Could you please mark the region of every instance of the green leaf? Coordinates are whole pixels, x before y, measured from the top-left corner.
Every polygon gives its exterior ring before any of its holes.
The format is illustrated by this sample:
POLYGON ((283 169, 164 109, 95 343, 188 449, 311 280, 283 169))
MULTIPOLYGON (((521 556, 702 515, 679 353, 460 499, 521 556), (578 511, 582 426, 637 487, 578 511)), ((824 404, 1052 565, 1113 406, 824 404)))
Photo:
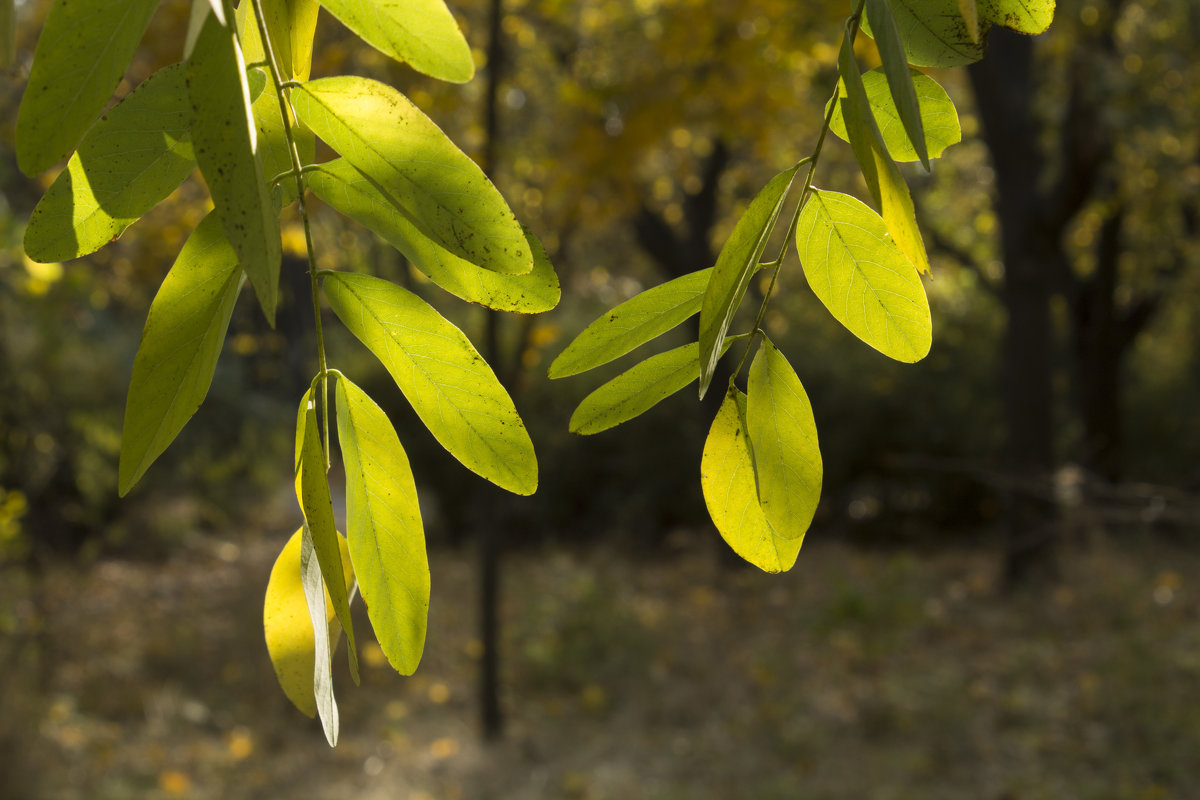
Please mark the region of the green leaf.
POLYGON ((91 253, 103 247, 165 198, 196 168, 190 136, 191 110, 186 99, 185 64, 176 64, 157 71, 117 104, 89 130, 68 163, 35 208, 25 233, 25 250, 33 260, 48 262, 62 261, 91 253))
POLYGON ((766 572, 775 573, 788 570, 794 565, 801 543, 800 539, 786 540, 776 536, 769 525, 758 500, 753 454, 746 424, 746 396, 731 384, 705 441, 701 465, 701 483, 703 495, 711 518, 723 538, 739 556, 766 572))
POLYGON ((419 663, 425 642, 430 590, 430 577, 417 492, 408 459, 385 413, 358 387, 342 376, 336 383, 337 429, 347 480, 347 531, 350 555, 368 613, 382 649, 392 666, 403 675, 412 675, 419 663))
MULTIPOLYGON (((275 56, 281 69, 285 74, 281 76, 282 80, 307 80, 310 74, 316 24, 320 6, 318 0, 259 0, 275 56)), ((242 6, 246 7, 249 22, 253 24, 257 45, 261 50, 261 40, 251 7, 251 0, 244 0, 238 9, 239 16, 243 11, 242 6)), ((248 61, 259 60, 250 53, 250 46, 243 34, 243 44, 248 61)))
MULTIPOLYGON (((302 580, 301 563, 302 527, 290 537, 272 567, 264 599, 264 633, 269 655, 279 683, 288 699, 303 713, 312 718, 317 712, 314 689, 315 635, 302 580)), ((341 631, 326 591, 325 602, 325 628, 335 643, 341 631)), ((353 586, 354 577, 345 538, 339 535, 339 547, 343 557, 344 574, 347 591, 353 586)))
POLYGON ((474 62, 468 45, 451 13, 442 0, 408 0, 404 3, 384 3, 373 0, 321 0, 321 4, 353 32, 369 44, 390 57, 407 63, 418 71, 439 79, 459 83, 469 81, 474 76, 474 62))
POLYGON ((978 0, 978 15, 988 21, 1027 34, 1040 34, 1049 27, 1053 19, 1056 4, 1054 0, 978 0))
POLYGON ((296 489, 304 519, 305 530, 311 535, 312 541, 335 615, 347 634, 350 671, 356 684, 359 680, 356 645, 349 607, 348 589, 340 581, 333 578, 343 576, 345 571, 339 546, 326 470, 326 459, 318 426, 318 416, 313 388, 303 395, 298 415, 297 436, 301 443, 297 455, 296 489))
POLYGON ((549 368, 549 378, 556 379, 580 373, 612 361, 674 328, 700 310, 704 293, 713 272, 712 267, 685 275, 644 291, 623 302, 591 323, 559 355, 549 368))
MULTIPOLYGON (((932 158, 940 157, 948 147, 961 141, 961 129, 956 108, 944 89, 934 80, 914 70, 912 76, 919 103, 928 155, 932 158)), ((918 160, 918 156, 901 122, 889 90, 886 77, 880 68, 864 73, 861 77, 870 107, 889 155, 896 161, 906 162, 918 160)), ((840 101, 834 110, 830 131, 844 140, 849 141, 840 101)))
POLYGON ((0 69, 7 69, 11 66, 15 52, 15 0, 0 0, 0 69))
POLYGON ((748 286, 751 277, 759 267, 760 259, 797 169, 798 164, 775 176, 754 199, 738 221, 722 249, 702 301, 699 332, 700 368, 699 394, 702 399, 711 381, 723 349, 723 340, 748 286))
POLYGON ((242 275, 234 252, 224 237, 219 220, 211 213, 189 237, 152 303, 133 366, 125 412, 119 467, 119 492, 123 497, 174 439, 198 409, 209 389, 241 282, 242 275))
POLYGON ((898 29, 888 0, 866 0, 866 12, 872 28, 894 104, 910 141, 914 146, 920 161, 928 172, 930 168, 918 100, 898 29))
POLYGON ((927 355, 932 339, 932 325, 928 301, 919 277, 906 257, 889 237, 883 220, 865 204, 847 195, 814 189, 798 220, 796 242, 805 275, 813 291, 838 321, 866 343, 888 356, 902 362, 915 362, 927 355))
POLYGON ((159 0, 55 0, 48 12, 37 46, 32 67, 17 117, 16 148, 19 168, 28 175, 34 175, 47 169, 69 153, 106 105, 124 73, 157 5, 159 0))
POLYGON ((844 38, 839 59, 839 70, 847 95, 841 103, 851 145, 863 175, 890 233, 901 250, 922 274, 930 271, 929 261, 915 216, 915 211, 906 183, 888 152, 869 105, 864 86, 848 39, 844 38))
POLYGON ((349 330, 382 362, 425 425, 439 442, 467 468, 515 494, 533 494, 537 485, 537 461, 530 438, 509 396, 465 335, 415 294, 379 278, 346 273, 325 273, 324 292, 332 308, 349 330))
MULTIPOLYGON (((273 24, 281 30, 271 32, 274 37, 282 36, 282 26, 289 24, 293 44, 291 69, 296 80, 307 79, 311 61, 312 39, 318 6, 314 0, 265 0, 264 11, 270 29, 273 24)), ((292 169, 291 155, 278 99, 273 88, 253 101, 252 108, 257 131, 257 154, 262 164, 264 176, 269 180, 292 169)), ((246 0, 236 10, 236 22, 244 57, 248 63, 263 61, 266 57, 251 2, 246 0)), ((315 161, 315 137, 312 132, 297 124, 294 119, 292 129, 301 163, 307 164, 315 161)), ((297 199, 296 180, 290 176, 281 181, 282 203, 288 205, 297 199)), ((282 64, 287 64, 277 52, 282 64)), ((281 66, 281 70, 288 70, 289 66, 281 66)))
POLYGON ((776 537, 799 544, 803 539, 815 512, 820 497, 823 471, 816 426, 811 405, 800 381, 783 356, 764 335, 762 345, 755 355, 748 377, 746 423, 754 457, 759 502, 766 520, 776 537))
MULTIPOLYGON (((328 586, 323 579, 323 570, 320 563, 320 557, 310 526, 306 523, 302 526, 300 556, 301 582, 314 636, 314 666, 313 683, 314 703, 322 724, 323 731, 330 746, 336 746, 339 732, 339 716, 332 681, 333 638, 328 627, 326 611, 326 598, 332 596, 328 591, 328 586)), ((338 537, 335 530, 333 536, 338 537)))
POLYGON ((541 244, 527 228, 523 231, 534 256, 534 269, 523 275, 505 275, 481 268, 451 253, 421 233, 405 214, 369 179, 344 159, 335 159, 306 174, 308 186, 316 196, 340 212, 369 228, 395 247, 417 268, 443 289, 465 300, 498 310, 525 313, 540 313, 556 306, 560 297, 558 280, 541 244))
POLYGON ((273 327, 277 302, 281 250, 278 214, 263 174, 263 165, 256 156, 256 132, 250 104, 245 65, 232 28, 223 27, 214 15, 209 15, 188 64, 187 83, 193 110, 192 132, 195 154, 227 236, 254 288, 267 319, 273 327))
MULTIPOLYGON (((892 11, 903 41, 908 63, 920 67, 946 67, 961 66, 976 62, 983 57, 984 49, 982 39, 987 27, 982 25, 976 37, 958 10, 957 0, 891 0, 892 11)), ((864 24, 864 31, 873 36, 870 26, 864 24)))
POLYGON ((375 183, 400 211, 424 234, 455 255, 487 269, 506 274, 525 274, 534 267, 533 257, 520 225, 502 197, 475 162, 456 147, 430 119, 393 88, 364 78, 347 76, 314 80, 293 91, 294 108, 301 121, 375 183))
MULTIPOLYGON (((581 402, 571 417, 570 430, 576 434, 589 435, 606 430, 640 415, 697 379, 699 375, 699 343, 692 343, 650 357, 596 389, 581 402)), ((728 337, 723 344, 726 351, 735 337, 728 337)))

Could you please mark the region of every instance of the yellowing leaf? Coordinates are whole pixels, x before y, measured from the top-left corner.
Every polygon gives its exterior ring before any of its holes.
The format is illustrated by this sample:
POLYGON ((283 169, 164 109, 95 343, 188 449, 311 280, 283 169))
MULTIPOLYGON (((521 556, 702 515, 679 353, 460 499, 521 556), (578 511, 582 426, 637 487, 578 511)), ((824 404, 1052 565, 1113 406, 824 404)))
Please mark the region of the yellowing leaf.
POLYGON ((443 80, 461 83, 470 80, 474 73, 474 62, 468 45, 451 13, 442 0, 407 0, 403 3, 374 0, 321 0, 322 5, 362 39, 388 56, 407 63, 420 72, 443 80))
MULTIPOLYGON (((309 717, 315 716, 317 710, 313 687, 315 638, 301 580, 300 556, 302 529, 298 529, 288 541, 274 563, 269 577, 264 603, 264 630, 267 647, 279 684, 290 701, 309 717)), ((354 578, 346 539, 339 535, 346 588, 352 586, 354 578)), ((326 622, 332 631, 340 631, 331 601, 326 597, 326 622)))

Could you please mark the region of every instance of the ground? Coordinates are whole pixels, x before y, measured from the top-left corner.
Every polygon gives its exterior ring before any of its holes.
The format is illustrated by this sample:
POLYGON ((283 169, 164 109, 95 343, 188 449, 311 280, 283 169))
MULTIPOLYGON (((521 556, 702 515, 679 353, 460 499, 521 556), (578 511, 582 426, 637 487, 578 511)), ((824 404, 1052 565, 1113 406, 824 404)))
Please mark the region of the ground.
POLYGON ((997 553, 979 549, 932 553, 865 551, 812 539, 791 574, 772 576, 730 566, 702 536, 681 536, 675 551, 645 557, 605 550, 527 552, 507 558, 504 575, 504 740, 488 747, 477 736, 474 560, 469 551, 436 550, 431 557, 434 590, 427 652, 415 678, 392 673, 359 616, 362 686, 351 685, 339 650, 342 742, 328 749, 317 723, 296 712, 277 689, 261 638, 261 593, 279 540, 233 543, 202 535, 189 540, 163 562, 104 558, 88 566, 51 567, 33 584, 9 579, 0 594, 10 625, 41 619, 40 627, 1 639, 0 795, 14 800, 151 798, 586 799, 870 798, 877 799, 1189 798, 1200 783, 1200 554, 1148 539, 1072 546, 1059 584, 1012 596, 997 590, 997 553))

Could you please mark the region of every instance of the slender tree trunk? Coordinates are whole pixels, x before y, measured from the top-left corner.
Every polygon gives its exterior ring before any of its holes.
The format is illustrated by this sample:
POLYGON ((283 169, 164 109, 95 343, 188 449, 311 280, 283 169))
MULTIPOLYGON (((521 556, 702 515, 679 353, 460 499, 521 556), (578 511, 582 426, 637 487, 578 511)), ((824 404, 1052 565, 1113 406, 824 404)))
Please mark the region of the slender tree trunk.
POLYGON ((1006 551, 1005 576, 1010 585, 1028 579, 1033 573, 1054 569, 1053 505, 1049 496, 1050 477, 1054 465, 1052 445, 1053 433, 1050 303, 1057 245, 1039 224, 1039 203, 1030 200, 1044 166, 1031 113, 1033 39, 997 29, 990 35, 989 56, 969 69, 985 138, 991 152, 997 178, 996 208, 1001 225, 1004 277, 1001 294, 1008 316, 1002 344, 1001 395, 1004 407, 1006 468, 1012 480, 1006 495, 1006 551))

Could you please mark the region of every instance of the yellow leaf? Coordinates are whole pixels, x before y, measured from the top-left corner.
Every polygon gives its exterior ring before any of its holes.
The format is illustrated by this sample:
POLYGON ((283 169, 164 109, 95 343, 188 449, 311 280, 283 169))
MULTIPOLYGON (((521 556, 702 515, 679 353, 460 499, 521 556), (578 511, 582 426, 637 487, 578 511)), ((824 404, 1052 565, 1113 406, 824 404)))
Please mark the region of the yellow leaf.
MULTIPOLYGON (((264 604, 264 630, 268 651, 279 682, 289 700, 301 711, 311 718, 317 714, 313 684, 315 643, 312 623, 305 600, 300 568, 301 530, 297 530, 284 547, 273 566, 268 583, 264 604)), ((354 578, 345 537, 338 533, 347 590, 352 586, 354 578)), ((330 599, 326 591, 326 616, 335 645, 341 634, 330 599)))

